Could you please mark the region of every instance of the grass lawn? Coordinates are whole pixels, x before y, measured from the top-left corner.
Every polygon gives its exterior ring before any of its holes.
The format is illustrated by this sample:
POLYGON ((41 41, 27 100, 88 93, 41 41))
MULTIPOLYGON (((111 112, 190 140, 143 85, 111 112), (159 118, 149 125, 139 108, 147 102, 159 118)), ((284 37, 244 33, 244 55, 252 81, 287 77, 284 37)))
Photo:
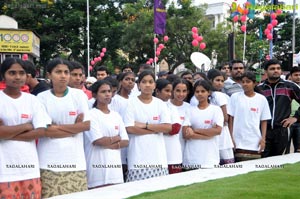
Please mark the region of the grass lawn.
POLYGON ((207 181, 207 182, 193 184, 188 186, 182 186, 161 191, 145 193, 131 198, 146 199, 158 198, 167 199, 192 199, 196 198, 213 199, 259 199, 257 198, 266 199, 276 199, 280 198, 289 199, 293 198, 298 199, 300 198, 300 163, 284 165, 284 168, 275 169, 271 169, 263 171, 258 171, 232 177, 224 178, 216 180, 207 181))

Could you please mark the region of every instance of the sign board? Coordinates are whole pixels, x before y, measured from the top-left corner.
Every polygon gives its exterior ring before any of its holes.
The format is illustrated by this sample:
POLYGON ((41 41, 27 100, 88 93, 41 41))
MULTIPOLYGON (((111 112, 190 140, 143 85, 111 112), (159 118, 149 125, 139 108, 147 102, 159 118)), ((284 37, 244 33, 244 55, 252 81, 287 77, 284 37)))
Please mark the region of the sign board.
POLYGON ((25 30, 18 30, 0 29, 0 52, 9 53, 27 53, 32 55, 36 57, 40 56, 40 38, 31 31, 25 30))

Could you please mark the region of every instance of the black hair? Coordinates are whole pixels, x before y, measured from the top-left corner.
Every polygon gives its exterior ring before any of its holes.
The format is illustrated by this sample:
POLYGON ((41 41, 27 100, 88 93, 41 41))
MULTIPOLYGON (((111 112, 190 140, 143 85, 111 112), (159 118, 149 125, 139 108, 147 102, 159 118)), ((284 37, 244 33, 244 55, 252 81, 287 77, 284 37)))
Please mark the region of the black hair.
POLYGON ((300 67, 292 67, 290 71, 290 75, 291 75, 296 72, 300 72, 300 67))
POLYGON ((172 85, 172 83, 166 79, 159 79, 157 80, 156 81, 156 85, 155 92, 154 91, 153 96, 156 96, 157 92, 156 93, 157 89, 158 91, 162 91, 162 89, 163 89, 169 85, 169 84, 172 85))
MULTIPOLYGON (((91 89, 93 95, 96 95, 99 89, 102 85, 109 85, 110 89, 112 89, 112 85, 109 81, 105 80, 99 80, 93 84, 90 88, 90 91, 91 89)), ((97 106, 97 99, 96 99, 92 107, 93 107, 93 108, 97 106)))
POLYGON ((26 67, 24 61, 18 58, 14 58, 10 57, 11 58, 6 58, 1 65, 0 70, 1 77, 5 78, 4 77, 4 75, 6 71, 10 69, 12 65, 18 63, 26 72, 26 67))
POLYGON ((119 85, 119 81, 117 79, 110 77, 112 76, 108 76, 103 79, 109 82, 110 82, 111 86, 113 87, 117 87, 118 89, 119 85))
POLYGON ((280 65, 281 68, 281 62, 279 60, 275 59, 271 59, 266 61, 263 63, 263 66, 264 70, 267 70, 270 65, 278 65, 276 64, 280 65))
POLYGON ((126 65, 122 67, 121 71, 122 71, 123 73, 124 69, 128 68, 132 69, 130 70, 133 71, 133 67, 130 65, 126 65))
POLYGON ((31 61, 27 60, 25 61, 24 61, 26 73, 31 75, 32 78, 35 78, 37 73, 36 72, 36 67, 31 61))
POLYGON ((208 80, 208 79, 207 75, 203 72, 196 72, 193 74, 193 78, 195 75, 200 75, 203 79, 208 80))
POLYGON ((169 74, 166 79, 170 81, 172 84, 175 80, 180 79, 180 77, 174 74, 169 74))
POLYGON ((193 76, 193 73, 189 71, 184 71, 181 75, 180 77, 183 78, 183 76, 188 75, 189 75, 189 74, 193 76))
MULTIPOLYGON (((257 82, 255 73, 254 73, 250 71, 246 71, 246 72, 242 74, 241 79, 243 79, 245 77, 252 81, 254 83, 256 83, 257 82)), ((262 90, 256 85, 254 88, 254 91, 258 93, 262 94, 262 90)))
POLYGON ((244 69, 245 67, 245 65, 243 61, 241 60, 235 59, 237 60, 232 60, 229 65, 231 71, 232 69, 232 68, 235 63, 239 63, 243 65, 244 69))
POLYGON ((51 73, 56 66, 60 64, 66 65, 70 71, 71 66, 72 67, 70 62, 66 60, 60 58, 56 58, 54 59, 49 61, 46 67, 47 68, 47 72, 50 73, 51 73))
POLYGON ((155 76, 153 72, 149 70, 145 70, 139 74, 138 79, 138 83, 140 83, 143 78, 148 75, 152 76, 152 77, 155 82, 155 76))
POLYGON ((207 76, 208 80, 213 81, 215 77, 216 78, 218 76, 223 76, 224 78, 225 80, 225 78, 222 72, 218 70, 214 69, 210 69, 207 73, 207 76))
POLYGON ((188 91, 186 99, 184 101, 189 103, 191 99, 193 96, 193 87, 192 83, 182 78, 180 78, 176 79, 172 84, 173 88, 173 92, 175 88, 178 84, 185 84, 187 88, 187 92, 188 91))
POLYGON ((153 68, 152 67, 150 64, 140 64, 139 67, 140 70, 142 68, 144 70, 151 70, 151 72, 153 68))
POLYGON ((102 65, 97 67, 96 68, 96 72, 99 71, 105 71, 108 76, 109 73, 108 68, 106 66, 102 65))
MULTIPOLYGON (((205 90, 209 92, 213 92, 214 90, 212 85, 210 81, 204 80, 201 80, 197 81, 194 85, 194 92, 195 92, 197 87, 202 86, 205 90)), ((210 100, 211 96, 208 96, 208 103, 210 103, 210 100)))
POLYGON ((85 73, 85 72, 84 68, 82 64, 76 61, 70 61, 71 65, 70 71, 72 71, 76 69, 82 69, 82 72, 85 73))
POLYGON ((117 77, 117 79, 119 82, 123 80, 126 76, 131 75, 135 76, 134 72, 126 72, 124 73, 120 73, 117 77))

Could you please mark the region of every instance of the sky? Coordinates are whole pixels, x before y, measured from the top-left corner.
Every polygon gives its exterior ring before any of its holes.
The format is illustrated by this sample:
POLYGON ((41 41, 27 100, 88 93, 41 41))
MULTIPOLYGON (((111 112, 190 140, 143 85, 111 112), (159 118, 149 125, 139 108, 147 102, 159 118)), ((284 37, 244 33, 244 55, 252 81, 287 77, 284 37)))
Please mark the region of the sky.
MULTIPOLYGON (((230 4, 235 1, 233 0, 208 0, 210 1, 206 0, 193 0, 195 5, 203 4, 204 3, 208 3, 208 2, 210 3, 225 2, 229 4, 230 4)), ((293 0, 279 0, 279 2, 285 2, 287 6, 288 5, 293 5, 293 0)), ((296 13, 298 13, 297 17, 300 17, 300 1, 298 0, 296 0, 296 4, 298 4, 298 10, 296 10, 296 13)), ((242 4, 246 2, 246 0, 238 0, 236 1, 238 4, 242 4)), ((291 10, 290 12, 292 13, 293 11, 291 10)))

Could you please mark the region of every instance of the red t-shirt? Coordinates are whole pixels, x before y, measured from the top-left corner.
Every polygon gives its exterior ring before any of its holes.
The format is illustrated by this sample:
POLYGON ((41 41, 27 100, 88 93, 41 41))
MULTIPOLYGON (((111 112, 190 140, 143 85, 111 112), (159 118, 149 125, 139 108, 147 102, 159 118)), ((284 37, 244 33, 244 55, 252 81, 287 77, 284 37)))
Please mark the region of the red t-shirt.
MULTIPOLYGON (((21 88, 21 91, 28 93, 30 93, 30 91, 29 86, 25 85, 24 84, 21 88)), ((0 90, 4 90, 6 87, 6 86, 5 82, 1 81, 0 84, 0 90)))

